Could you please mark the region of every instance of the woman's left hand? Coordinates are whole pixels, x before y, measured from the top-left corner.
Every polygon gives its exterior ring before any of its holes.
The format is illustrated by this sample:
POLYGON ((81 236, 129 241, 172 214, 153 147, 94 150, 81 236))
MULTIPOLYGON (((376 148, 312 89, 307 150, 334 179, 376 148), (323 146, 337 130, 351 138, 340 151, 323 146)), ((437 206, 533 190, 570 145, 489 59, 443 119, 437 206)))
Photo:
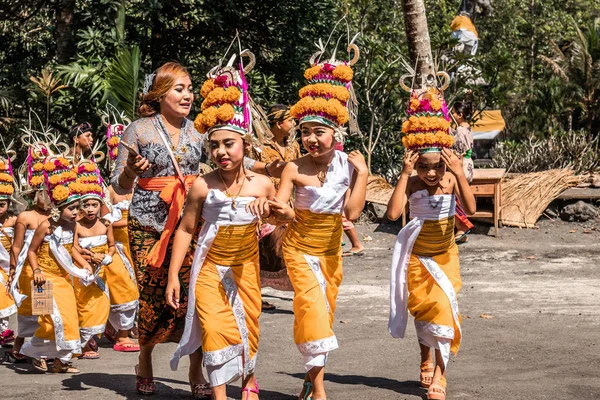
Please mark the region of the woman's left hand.
POLYGON ((357 150, 354 150, 348 154, 348 161, 351 163, 358 174, 368 174, 368 169, 365 160, 364 156, 357 150))
POLYGON ((451 173, 457 177, 463 175, 464 175, 463 165, 462 158, 458 158, 453 151, 447 148, 444 148, 441 153, 441 156, 448 169, 451 173))

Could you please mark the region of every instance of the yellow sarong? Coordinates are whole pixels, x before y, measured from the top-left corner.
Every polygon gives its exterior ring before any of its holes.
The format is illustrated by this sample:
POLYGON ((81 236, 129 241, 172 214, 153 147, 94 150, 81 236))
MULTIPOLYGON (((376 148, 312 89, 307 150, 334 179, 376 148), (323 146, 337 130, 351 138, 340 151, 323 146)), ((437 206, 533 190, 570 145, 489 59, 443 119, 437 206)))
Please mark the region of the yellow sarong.
MULTIPOLYGON (((419 257, 431 257, 450 282, 456 294, 460 291, 462 285, 460 270, 458 248, 454 240, 454 216, 437 221, 425 221, 414 245, 407 270, 408 294, 408 309, 415 319, 418 334, 424 332, 451 339, 450 351, 455 355, 458 351, 461 340, 461 331, 454 318, 451 301, 445 292, 423 263, 419 257)), ((462 319, 458 313, 459 324, 462 319)))
MULTIPOLYGON (((58 357, 64 362, 70 361, 72 355, 81 353, 80 338, 76 300, 69 274, 62 268, 50 250, 48 242, 43 242, 36 254, 39 267, 42 271, 47 281, 52 282, 54 304, 59 312, 55 315, 43 315, 38 317, 38 327, 31 341, 24 345, 21 352, 29 357, 38 358, 44 356, 48 358, 58 357)), ((70 252, 73 244, 62 245, 70 252)))
MULTIPOLYGON (((100 334, 104 332, 110 309, 110 301, 108 297, 105 293, 96 283, 86 286, 78 279, 73 279, 73 286, 77 303, 77 307, 82 343, 84 347, 93 334, 100 334)), ((107 254, 108 250, 108 244, 90 248, 95 253, 107 254)), ((106 266, 99 266, 100 270, 98 276, 102 281, 106 283, 106 266)))
MULTIPOLYGON (((124 248, 125 255, 129 258, 131 265, 135 265, 132 260, 130 245, 129 235, 127 226, 122 227, 114 228, 113 229, 114 240, 122 244, 124 248)), ((122 220, 128 221, 129 210, 121 210, 122 220)))
POLYGON ((337 340, 332 329, 338 291, 343 278, 341 251, 342 230, 342 214, 317 214, 307 210, 295 209, 295 220, 289 224, 283 243, 283 255, 295 294, 293 303, 295 320, 294 325, 294 339, 298 348, 305 358, 305 364, 309 370, 311 366, 325 364, 312 364, 310 359, 338 348, 337 340))
MULTIPOLYGON (((257 230, 257 225, 253 223, 246 225, 237 225, 221 226, 208 252, 195 286, 196 308, 202 330, 202 348, 204 355, 204 361, 210 373, 210 367, 224 364, 231 359, 231 352, 243 354, 244 371, 254 371, 259 339, 259 318, 262 305, 257 230)), ((217 384, 225 384, 230 382, 220 382, 217 384)), ((211 378, 211 384, 215 384, 211 378)))
MULTIPOLYGON (((17 309, 13 299, 11 295, 7 293, 7 287, 8 277, 5 271, 0 267, 0 318, 6 318, 15 313, 16 313, 17 309)), ((5 248, 7 253, 10 254, 11 243, 9 238, 3 234, 0 237, 0 244, 5 248)), ((5 260, 7 265, 9 264, 9 260, 5 260)))

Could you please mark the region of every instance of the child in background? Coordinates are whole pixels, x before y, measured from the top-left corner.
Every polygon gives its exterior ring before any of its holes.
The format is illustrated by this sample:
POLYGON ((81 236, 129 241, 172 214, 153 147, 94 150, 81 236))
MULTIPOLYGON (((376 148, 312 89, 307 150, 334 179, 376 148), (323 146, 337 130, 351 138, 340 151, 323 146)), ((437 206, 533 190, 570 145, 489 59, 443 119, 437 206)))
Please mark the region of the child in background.
MULTIPOLYGON (((464 175, 470 184, 473 178, 474 166, 472 158, 473 138, 472 130, 469 122, 472 117, 472 105, 468 102, 455 102, 452 109, 452 114, 457 124, 456 130, 453 133, 455 139, 453 148, 458 154, 462 156, 464 175)), ((468 219, 460 204, 461 203, 457 203, 456 212, 456 232, 455 239, 457 243, 462 243, 468 240, 467 236, 474 226, 468 219)))
POLYGON ((456 198, 461 199, 467 213, 475 213, 475 200, 463 170, 462 162, 450 149, 454 141, 449 132, 449 118, 442 93, 435 88, 413 90, 408 113, 410 118, 403 124, 403 143, 406 149, 402 173, 388 205, 387 215, 390 220, 397 220, 404 212, 408 201, 412 220, 399 232, 394 249, 391 272, 389 333, 398 339, 404 337, 409 311, 413 315, 421 352, 420 380, 423 387, 428 388, 427 399, 444 400, 446 395, 446 368, 450 352, 457 354, 461 340, 461 319, 458 308, 457 297, 461 284, 458 249, 454 239, 454 221, 456 198), (435 368, 431 351, 435 352, 435 368), (415 168, 418 175, 410 177, 415 168))

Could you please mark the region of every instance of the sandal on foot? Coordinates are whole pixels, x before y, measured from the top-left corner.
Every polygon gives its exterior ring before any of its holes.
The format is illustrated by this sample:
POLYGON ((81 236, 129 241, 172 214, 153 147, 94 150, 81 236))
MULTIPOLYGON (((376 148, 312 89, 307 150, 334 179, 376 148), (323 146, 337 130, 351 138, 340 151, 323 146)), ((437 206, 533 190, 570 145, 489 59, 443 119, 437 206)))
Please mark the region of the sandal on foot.
POLYGON ((199 384, 190 382, 191 391, 193 399, 209 400, 213 398, 212 395, 212 390, 209 384, 203 383, 205 384, 199 384))
POLYGON ((458 243, 465 243, 468 241, 468 237, 467 236, 471 231, 470 229, 465 232, 461 234, 457 234, 455 237, 455 242, 458 243))
POLYGON ((24 363, 28 362, 26 356, 13 350, 14 351, 9 351, 5 352, 5 354, 4 358, 5 362, 16 364, 20 363, 24 363))
POLYGON ((420 381, 421 387, 425 388, 429 388, 432 382, 435 370, 434 365, 432 362, 424 361, 426 362, 421 363, 420 368, 420 381))
POLYGON ((342 257, 362 256, 366 255, 364 250, 357 251, 357 252, 350 250, 342 253, 342 257))
POLYGON ((446 385, 447 385, 445 376, 440 378, 440 379, 433 382, 430 386, 428 390, 427 396, 427 400, 445 400, 446 396, 446 385))
POLYGON ((312 384, 310 381, 306 381, 303 383, 303 387, 298 399, 299 400, 311 400, 311 398, 309 397, 312 393, 312 384))
POLYGON ((48 372, 48 368, 47 363, 45 359, 33 359, 32 362, 32 366, 36 371, 46 373, 44 372, 48 372))
POLYGON ((155 394, 156 386, 153 377, 148 378, 144 378, 139 375, 139 365, 135 365, 136 385, 136 389, 139 394, 148 396, 155 394))
POLYGON ((87 351, 89 352, 85 352, 77 358, 82 359, 89 359, 87 360, 99 359, 100 357, 99 353, 95 351, 87 351))
POLYGON ((260 391, 259 392, 259 387, 258 382, 255 381, 255 388, 248 388, 248 387, 241 389, 242 397, 245 391, 247 394, 246 399, 248 399, 252 392, 253 393, 258 395, 260 391))
POLYGON ((74 367, 73 368, 73 363, 69 362, 65 364, 64 363, 55 361, 53 364, 52 371, 54 373, 68 373, 75 374, 80 372, 80 370, 74 367))
POLYGON ((114 344, 113 349, 114 351, 121 352, 137 352, 141 351, 139 345, 133 342, 128 342, 130 343, 118 343, 114 344))

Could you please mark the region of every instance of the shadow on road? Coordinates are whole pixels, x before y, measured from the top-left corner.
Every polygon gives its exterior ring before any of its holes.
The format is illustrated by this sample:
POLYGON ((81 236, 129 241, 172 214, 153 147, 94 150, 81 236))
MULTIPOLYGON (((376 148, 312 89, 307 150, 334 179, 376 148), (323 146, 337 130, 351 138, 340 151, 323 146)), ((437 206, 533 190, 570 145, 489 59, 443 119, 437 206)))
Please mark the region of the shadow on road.
MULTIPOLYGON (((62 382, 65 391, 70 391, 74 392, 91 390, 88 386, 106 389, 113 391, 116 396, 132 400, 146 397, 137 393, 135 387, 135 377, 133 373, 129 375, 121 374, 89 373, 84 373, 70 376, 62 382)), ((150 398, 157 399, 191 398, 191 391, 171 387, 169 384, 188 385, 187 382, 158 377, 155 378, 156 386, 156 393, 150 398)), ((261 399, 270 400, 296 400, 296 397, 278 392, 261 389, 260 392, 261 399)), ((227 390, 228 396, 234 398, 240 398, 240 387, 229 386, 227 390)))
MULTIPOLYGON (((416 381, 399 381, 387 378, 362 376, 356 375, 344 375, 329 373, 326 372, 325 377, 325 381, 327 381, 344 385, 361 385, 379 389, 389 390, 401 394, 419 396, 423 399, 427 399, 426 391, 420 387, 420 383, 416 381)), ((305 375, 300 373, 290 374, 282 373, 303 380, 305 375)))

